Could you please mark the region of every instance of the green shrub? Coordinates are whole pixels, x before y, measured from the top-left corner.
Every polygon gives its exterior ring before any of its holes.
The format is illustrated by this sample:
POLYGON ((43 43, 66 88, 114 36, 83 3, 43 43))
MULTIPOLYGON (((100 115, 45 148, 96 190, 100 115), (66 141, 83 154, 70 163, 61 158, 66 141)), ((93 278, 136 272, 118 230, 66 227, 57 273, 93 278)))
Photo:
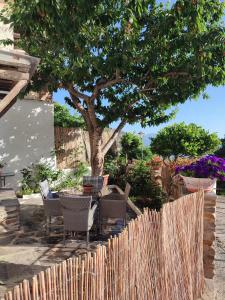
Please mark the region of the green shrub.
POLYGON ((124 189, 127 181, 131 184, 131 191, 130 195, 133 200, 140 208, 147 207, 158 210, 162 207, 163 203, 167 202, 167 196, 162 190, 160 186, 152 180, 150 173, 150 168, 147 166, 145 161, 138 161, 126 174, 126 165, 125 160, 120 158, 120 159, 108 161, 105 164, 105 172, 109 174, 110 176, 109 180, 110 184, 115 184, 124 189))
POLYGON ((129 160, 136 159, 148 160, 152 157, 152 153, 150 149, 150 148, 144 146, 144 144, 141 138, 141 137, 136 134, 129 132, 123 135, 121 139, 121 147, 122 147, 121 151, 121 155, 125 157, 129 160))
POLYGON ((76 114, 72 115, 66 105, 62 105, 56 102, 54 104, 54 126, 56 126, 66 128, 72 128, 70 127, 79 128, 85 128, 85 126, 84 121, 82 117, 76 114))
POLYGON ((23 176, 21 183, 21 189, 23 194, 30 194, 34 193, 39 192, 39 182, 47 179, 51 185, 52 181, 56 181, 59 177, 61 172, 56 170, 52 170, 51 166, 48 164, 40 163, 36 163, 38 164, 32 164, 28 167, 21 170, 21 172, 23 176))
POLYGON ((104 172, 105 174, 109 174, 109 184, 116 184, 123 188, 125 185, 125 181, 126 165, 126 161, 124 157, 119 157, 115 159, 107 159, 109 160, 105 161, 104 168, 104 172))
POLYGON ((81 184, 83 176, 86 175, 88 170, 87 165, 81 162, 82 163, 77 164, 76 168, 73 173, 74 174, 68 174, 61 177, 63 178, 59 181, 61 182, 55 186, 55 190, 59 191, 64 189, 75 188, 79 186, 81 184))
POLYGON ((152 152, 157 154, 165 158, 169 158, 174 157, 175 159, 181 156, 187 156, 196 157, 212 153, 220 147, 221 143, 216 133, 210 133, 203 128, 193 123, 188 125, 183 122, 182 123, 174 124, 166 127, 160 130, 157 134, 152 140, 151 145, 152 152))
POLYGON ((163 192, 161 188, 151 177, 150 170, 149 166, 146 166, 146 162, 141 161, 137 163, 136 163, 134 167, 129 171, 126 177, 126 181, 128 181, 131 185, 132 189, 131 190, 131 196, 135 197, 136 199, 137 204, 138 204, 142 207, 148 207, 152 209, 160 210, 160 209, 165 202, 167 202, 167 195, 163 192))

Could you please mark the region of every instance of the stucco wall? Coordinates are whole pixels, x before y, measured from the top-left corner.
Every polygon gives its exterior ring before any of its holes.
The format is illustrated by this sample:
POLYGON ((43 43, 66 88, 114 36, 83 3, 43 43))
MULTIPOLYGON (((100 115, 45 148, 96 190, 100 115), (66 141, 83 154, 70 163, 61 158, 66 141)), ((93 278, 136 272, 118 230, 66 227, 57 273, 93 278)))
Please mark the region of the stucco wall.
POLYGON ((54 127, 53 108, 53 104, 35 100, 18 100, 0 120, 0 158, 4 158, 4 161, 8 164, 4 167, 4 171, 12 171, 16 173, 16 176, 7 178, 7 186, 9 187, 17 188, 21 178, 20 170, 28 166, 32 163, 40 161, 48 161, 55 168, 55 157, 52 157, 52 150, 54 150, 54 127))

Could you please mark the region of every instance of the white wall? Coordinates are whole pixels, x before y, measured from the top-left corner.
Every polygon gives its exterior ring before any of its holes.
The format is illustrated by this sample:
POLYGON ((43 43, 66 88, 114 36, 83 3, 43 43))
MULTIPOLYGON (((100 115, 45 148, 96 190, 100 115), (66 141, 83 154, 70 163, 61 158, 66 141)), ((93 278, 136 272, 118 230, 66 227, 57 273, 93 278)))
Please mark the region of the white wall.
POLYGON ((49 162, 55 168, 55 157, 51 156, 54 149, 54 125, 53 104, 35 100, 17 100, 17 101, 1 119, 0 117, 0 158, 3 158, 7 164, 3 170, 6 171, 12 171, 16 173, 16 176, 7 178, 7 187, 17 188, 21 179, 21 175, 20 170, 28 166, 32 163, 40 161, 49 162))

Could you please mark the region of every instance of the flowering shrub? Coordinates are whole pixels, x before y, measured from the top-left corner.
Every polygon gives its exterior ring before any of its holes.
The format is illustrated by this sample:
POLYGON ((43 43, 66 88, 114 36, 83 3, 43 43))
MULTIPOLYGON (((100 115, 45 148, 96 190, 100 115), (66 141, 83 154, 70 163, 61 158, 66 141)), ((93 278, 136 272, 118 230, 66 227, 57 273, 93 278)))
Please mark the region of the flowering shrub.
POLYGON ((178 167, 176 169, 176 174, 181 174, 185 176, 200 178, 216 178, 220 180, 221 181, 225 181, 225 159, 223 159, 213 155, 208 155, 194 162, 189 165, 178 167))
POLYGON ((162 158, 160 156, 154 155, 152 158, 151 162, 154 163, 161 163, 162 162, 162 158))

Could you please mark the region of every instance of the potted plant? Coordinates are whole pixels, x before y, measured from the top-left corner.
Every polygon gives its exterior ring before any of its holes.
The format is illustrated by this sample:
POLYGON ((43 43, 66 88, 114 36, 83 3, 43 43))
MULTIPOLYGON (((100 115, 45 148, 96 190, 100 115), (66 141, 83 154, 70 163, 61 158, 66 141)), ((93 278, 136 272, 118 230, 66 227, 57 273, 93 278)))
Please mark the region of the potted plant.
POLYGON ((89 184, 85 184, 84 186, 83 184, 83 193, 86 194, 91 194, 93 190, 93 185, 89 184))
MULTIPOLYGON (((193 178, 192 179, 193 188, 192 191, 194 191, 194 185, 196 181, 196 186, 200 186, 202 183, 202 188, 206 191, 210 191, 210 189, 216 189, 216 180, 223 181, 225 181, 225 159, 223 159, 213 155, 208 155, 204 157, 203 157, 196 161, 188 165, 183 166, 179 167, 176 168, 176 174, 179 174, 185 176, 184 179, 185 181, 185 177, 193 178), (212 181, 208 180, 208 187, 206 179, 211 179, 215 181, 212 181), (212 184, 213 182, 214 186, 212 188, 212 184)), ((191 188, 190 189, 189 191, 191 191, 191 188)))
POLYGON ((153 170, 158 170, 162 167, 163 161, 161 158, 162 157, 157 156, 153 156, 153 157, 150 164, 151 164, 151 166, 153 170))
POLYGON ((103 174, 103 185, 104 187, 108 185, 109 178, 109 174, 105 174, 104 176, 103 174))

